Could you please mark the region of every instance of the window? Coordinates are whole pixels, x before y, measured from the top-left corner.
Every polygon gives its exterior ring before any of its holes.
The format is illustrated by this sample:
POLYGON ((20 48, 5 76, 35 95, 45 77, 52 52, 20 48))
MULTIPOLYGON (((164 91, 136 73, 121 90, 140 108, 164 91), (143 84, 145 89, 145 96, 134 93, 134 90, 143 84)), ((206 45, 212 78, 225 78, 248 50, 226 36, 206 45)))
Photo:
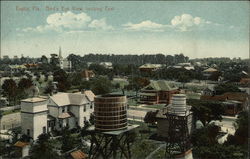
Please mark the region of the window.
POLYGON ((43 129, 43 133, 46 133, 46 127, 44 125, 43 129))
POLYGON ((27 129, 27 136, 30 136, 30 129, 27 129))
POLYGON ((90 109, 94 108, 93 107, 93 103, 90 104, 90 109))
POLYGON ((62 113, 66 112, 65 111, 65 107, 62 107, 62 113))
POLYGON ((84 117, 84 122, 86 122, 86 117, 84 117))
POLYGON ((84 112, 86 112, 86 105, 84 105, 84 112))

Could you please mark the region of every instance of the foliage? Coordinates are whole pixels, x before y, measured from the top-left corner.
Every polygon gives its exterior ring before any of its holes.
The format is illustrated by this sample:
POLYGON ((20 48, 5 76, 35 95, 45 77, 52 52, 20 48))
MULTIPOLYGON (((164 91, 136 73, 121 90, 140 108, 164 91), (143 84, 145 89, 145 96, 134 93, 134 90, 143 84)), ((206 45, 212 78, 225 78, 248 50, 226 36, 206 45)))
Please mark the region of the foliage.
POLYGON ((112 85, 110 80, 107 77, 103 76, 98 76, 100 77, 95 77, 91 82, 91 89, 94 93, 95 94, 97 95, 102 94, 106 94, 111 92, 112 85))
POLYGON ((73 149, 74 148, 78 146, 78 141, 77 141, 78 139, 72 135, 71 136, 71 132, 66 128, 67 129, 62 130, 62 146, 61 148, 62 152, 66 152, 73 149))
POLYGON ((82 78, 81 73, 79 72, 77 73, 73 73, 69 75, 70 83, 74 86, 79 86, 81 84, 82 78))
POLYGON ((150 111, 148 112, 147 113, 144 118, 144 122, 147 123, 155 123, 156 121, 156 114, 159 112, 157 111, 154 112, 150 111))
POLYGON ((216 138, 219 132, 220 128, 220 127, 217 126, 212 124, 213 125, 208 125, 200 129, 197 129, 193 132, 191 137, 192 143, 195 146, 210 146, 218 143, 216 138))
POLYGON ((224 112, 225 109, 223 105, 217 102, 211 101, 202 100, 192 99, 188 99, 187 101, 188 105, 190 105, 192 106, 191 111, 193 111, 193 114, 196 120, 200 120, 203 124, 204 125, 205 125, 211 121, 214 120, 221 120, 222 118, 222 116, 221 116, 224 112))
POLYGON ((68 75, 67 74, 64 70, 60 69, 60 70, 55 71, 53 75, 54 77, 54 81, 57 81, 58 83, 58 90, 63 92, 69 89, 70 87, 70 83, 68 79, 68 75))
POLYGON ((16 100, 17 90, 17 86, 14 80, 12 79, 8 79, 6 80, 5 80, 2 86, 3 92, 4 95, 7 96, 9 101, 14 101, 16 100))
POLYGON ((46 159, 51 158, 56 159, 60 159, 60 158, 56 151, 54 151, 54 147, 52 145, 49 141, 49 137, 48 134, 42 134, 38 136, 38 139, 36 143, 32 146, 31 151, 30 158, 33 159, 46 159))
POLYGON ((155 150, 157 146, 156 145, 151 142, 153 141, 144 140, 140 140, 142 141, 137 141, 136 144, 134 144, 132 148, 133 156, 135 158, 141 159, 146 157, 149 153, 155 150))
POLYGON ((134 90, 136 91, 136 95, 138 91, 149 84, 150 84, 150 82, 148 78, 142 77, 136 76, 138 77, 133 77, 128 79, 129 83, 130 84, 126 86, 126 89, 130 90, 134 90))
POLYGON ((22 78, 19 82, 18 85, 18 89, 22 90, 30 88, 32 86, 33 86, 32 80, 26 78, 22 78))
POLYGON ((248 112, 247 111, 241 112, 238 117, 236 121, 236 126, 235 124, 236 131, 233 137, 233 135, 228 136, 228 140, 227 140, 226 144, 231 144, 236 145, 243 146, 247 147, 248 141, 248 134, 249 126, 248 128, 249 124, 248 117, 248 112))
POLYGON ((217 95, 219 95, 223 94, 227 92, 241 92, 241 90, 235 85, 231 83, 223 83, 221 84, 220 84, 216 86, 215 87, 214 89, 217 95))
POLYGON ((193 147, 193 154, 194 158, 211 159, 244 159, 246 158, 246 154, 247 152, 242 149, 238 146, 230 145, 227 146, 218 144, 214 144, 214 145, 207 147, 209 146, 197 146, 193 147))

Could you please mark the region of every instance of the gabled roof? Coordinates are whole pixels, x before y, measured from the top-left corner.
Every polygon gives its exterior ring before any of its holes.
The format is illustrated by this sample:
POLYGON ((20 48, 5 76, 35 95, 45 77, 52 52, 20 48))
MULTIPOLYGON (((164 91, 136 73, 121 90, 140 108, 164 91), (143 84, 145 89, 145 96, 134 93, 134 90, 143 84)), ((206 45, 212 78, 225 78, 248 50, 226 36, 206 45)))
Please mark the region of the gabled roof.
POLYGON ((209 68, 203 71, 204 72, 217 72, 218 70, 213 68, 209 68))
POLYGON ((249 99, 249 95, 247 93, 237 92, 228 92, 221 95, 209 96, 206 95, 200 97, 202 98, 200 99, 205 100, 221 101, 229 100, 232 100, 237 101, 244 102, 248 99, 247 98, 249 99))
POLYGON ((87 155, 80 150, 76 150, 78 151, 71 152, 70 155, 71 155, 73 159, 86 159, 87 157, 87 155))
POLYGON ((91 90, 87 90, 85 91, 84 92, 84 93, 87 97, 89 101, 94 102, 94 99, 95 95, 91 90))
POLYGON ((66 112, 61 114, 57 117, 61 119, 69 118, 74 116, 74 114, 70 112, 66 112))
POLYGON ((17 141, 14 145, 14 146, 23 148, 24 147, 30 144, 27 142, 17 141))
POLYGON ((64 93, 58 92, 60 93, 54 94, 54 95, 50 97, 50 101, 51 99, 55 104, 59 106, 74 105, 81 105, 86 104, 90 102, 88 98, 87 99, 86 95, 82 94, 72 93, 64 93))
POLYGON ((153 68, 151 69, 155 68, 159 68, 163 65, 159 64, 152 64, 146 63, 148 64, 145 64, 139 67, 140 69, 145 68, 153 68))
POLYGON ((164 80, 159 80, 157 81, 151 81, 149 85, 143 88, 142 90, 149 90, 164 91, 176 90, 178 89, 174 84, 164 80))

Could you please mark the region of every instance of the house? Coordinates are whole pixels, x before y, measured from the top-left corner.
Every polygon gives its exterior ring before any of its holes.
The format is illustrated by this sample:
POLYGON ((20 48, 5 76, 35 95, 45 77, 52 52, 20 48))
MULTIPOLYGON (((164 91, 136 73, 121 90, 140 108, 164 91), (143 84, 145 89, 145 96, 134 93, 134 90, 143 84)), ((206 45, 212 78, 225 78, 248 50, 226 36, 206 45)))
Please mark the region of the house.
POLYGON ((75 159, 86 159, 88 157, 87 154, 83 153, 81 150, 77 150, 70 153, 70 158, 75 159))
POLYGON ((73 93, 63 93, 59 92, 59 93, 53 95, 49 98, 48 103, 48 108, 51 119, 49 122, 50 129, 52 130, 56 129, 57 130, 61 130, 62 128, 67 126, 70 129, 74 128, 78 126, 82 127, 84 126, 84 122, 88 121, 90 117, 90 115, 93 111, 93 105, 86 95, 85 94, 73 93))
POLYGON ((31 143, 21 141, 17 141, 14 145, 14 147, 16 155, 22 158, 28 156, 29 156, 30 144, 31 143))
POLYGON ((81 75, 83 79, 88 81, 89 79, 94 77, 95 75, 95 73, 91 70, 83 70, 81 73, 81 75))
POLYGON ((145 64, 139 67, 139 70, 142 72, 152 72, 157 70, 161 68, 163 66, 160 64, 147 64, 149 63, 145 64))
POLYGON ((179 93, 179 91, 177 87, 174 84, 164 80, 160 80, 156 81, 150 81, 150 84, 145 87, 142 89, 141 90, 139 94, 140 96, 140 103, 147 104, 158 104, 162 103, 169 104, 170 102, 170 100, 173 94, 175 94, 179 93))
POLYGON ((87 91, 83 93, 64 93, 60 92, 49 97, 42 97, 42 96, 30 98, 21 101, 21 120, 22 134, 26 134, 36 140, 39 135, 43 133, 47 133, 55 130, 59 131, 66 127, 72 129, 78 127, 82 127, 86 124, 84 123, 89 120, 90 116, 94 109, 94 105, 93 100, 95 95, 91 91, 87 91))
POLYGON ((112 63, 110 62, 100 62, 100 65, 103 66, 108 69, 112 69, 113 67, 112 63))
POLYGON ((228 92, 221 95, 216 95, 212 96, 206 95, 201 96, 201 100, 208 100, 222 102, 226 107, 225 114, 228 115, 235 115, 239 112, 243 110, 247 110, 249 106, 249 97, 250 97, 247 93, 239 92, 228 92))
POLYGON ((195 69, 194 66, 191 65, 191 63, 179 63, 173 66, 169 66, 169 67, 179 69, 184 68, 182 69, 189 70, 194 70, 195 69))
POLYGON ((207 78, 209 78, 215 74, 218 73, 218 70, 213 68, 209 68, 204 70, 203 71, 203 76, 207 78))
POLYGON ((202 95, 204 95, 213 96, 215 92, 214 90, 215 89, 211 87, 207 87, 202 91, 202 95))
POLYGON ((247 87, 250 83, 250 78, 241 78, 240 83, 242 85, 247 85, 247 87))

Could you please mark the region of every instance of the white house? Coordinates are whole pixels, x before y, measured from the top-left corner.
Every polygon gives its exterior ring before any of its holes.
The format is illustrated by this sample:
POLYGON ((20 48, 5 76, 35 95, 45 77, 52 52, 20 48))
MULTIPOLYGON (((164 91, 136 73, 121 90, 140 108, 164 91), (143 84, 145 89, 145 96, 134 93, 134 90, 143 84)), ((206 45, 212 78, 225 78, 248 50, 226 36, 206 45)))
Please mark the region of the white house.
POLYGON ((92 91, 86 91, 82 93, 64 93, 60 92, 49 97, 50 98, 42 97, 37 97, 26 99, 21 101, 21 121, 22 133, 32 137, 35 141, 39 135, 43 133, 51 132, 53 130, 61 130, 62 128, 67 126, 70 129, 74 128, 78 126, 82 127, 84 126, 84 122, 89 120, 91 113, 93 113, 94 107, 93 101, 95 96, 92 91))
POLYGON ((51 119, 49 120, 50 129, 55 129, 59 130, 64 127, 68 126, 70 130, 71 129, 77 126, 83 127, 85 121, 89 120, 90 116, 90 115, 93 111, 94 110, 93 105, 89 99, 85 94, 75 93, 62 93, 58 92, 60 93, 55 94, 49 98, 48 103, 49 114, 51 119))

